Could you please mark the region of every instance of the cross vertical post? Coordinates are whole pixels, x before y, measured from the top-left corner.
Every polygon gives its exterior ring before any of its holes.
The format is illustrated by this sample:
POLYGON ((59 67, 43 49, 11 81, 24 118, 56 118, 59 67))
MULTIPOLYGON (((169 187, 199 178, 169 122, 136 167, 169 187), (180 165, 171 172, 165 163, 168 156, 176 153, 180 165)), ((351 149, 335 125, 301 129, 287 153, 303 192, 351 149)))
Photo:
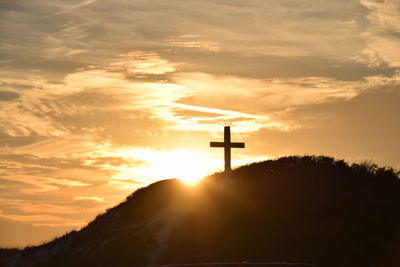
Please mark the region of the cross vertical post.
POLYGON ((225 173, 228 174, 231 172, 231 148, 243 148, 245 147, 245 143, 231 142, 231 139, 230 126, 225 126, 224 129, 224 142, 210 142, 210 147, 223 147, 224 149, 225 169, 225 173))
POLYGON ((224 150, 225 169, 225 172, 230 172, 231 170, 231 147, 227 145, 231 143, 230 127, 229 126, 225 126, 227 127, 224 127, 224 145, 225 143, 224 150))

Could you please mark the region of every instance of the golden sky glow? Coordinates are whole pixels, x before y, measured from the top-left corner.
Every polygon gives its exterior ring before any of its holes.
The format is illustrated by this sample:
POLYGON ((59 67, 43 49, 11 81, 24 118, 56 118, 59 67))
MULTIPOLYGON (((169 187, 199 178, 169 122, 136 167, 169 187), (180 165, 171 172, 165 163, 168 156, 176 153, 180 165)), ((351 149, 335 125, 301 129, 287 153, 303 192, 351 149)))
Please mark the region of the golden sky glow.
POLYGON ((127 0, 44 0, 40 1, 8 1, 0 6, 0 235, 0 245, 22 245, 39 242, 85 224, 97 214, 121 201, 134 190, 160 179, 177 178, 193 183, 205 175, 223 169, 223 150, 209 148, 209 141, 222 141, 223 125, 232 125, 232 141, 246 142, 246 149, 233 150, 233 166, 286 155, 323 154, 353 161, 371 160, 379 164, 400 168, 400 0, 274 1, 171 0, 167 1, 127 0), (21 233, 11 236, 8 232, 21 233))

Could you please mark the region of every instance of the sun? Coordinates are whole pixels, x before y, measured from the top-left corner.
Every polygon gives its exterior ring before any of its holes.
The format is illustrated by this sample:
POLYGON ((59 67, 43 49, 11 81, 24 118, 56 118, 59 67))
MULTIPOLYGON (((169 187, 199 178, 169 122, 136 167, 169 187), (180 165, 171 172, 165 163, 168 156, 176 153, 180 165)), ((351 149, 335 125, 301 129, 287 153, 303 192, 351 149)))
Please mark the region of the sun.
POLYGON ((139 150, 132 150, 124 152, 120 151, 117 155, 124 158, 136 160, 138 159, 144 164, 139 164, 136 166, 132 166, 120 168, 119 173, 113 178, 117 180, 122 180, 131 179, 129 177, 135 177, 135 180, 145 183, 149 183, 165 179, 175 178, 181 180, 189 185, 195 185, 204 177, 209 174, 218 170, 221 164, 220 160, 217 160, 213 154, 208 154, 204 152, 192 150, 179 149, 168 151, 145 149, 141 149, 139 150))
POLYGON ((160 161, 154 163, 157 168, 164 173, 165 176, 173 178, 177 178, 183 181, 188 184, 192 185, 196 184, 205 176, 210 173, 214 169, 213 162, 207 155, 202 153, 184 150, 178 150, 176 151, 172 151, 168 153, 164 156, 160 158, 160 161))

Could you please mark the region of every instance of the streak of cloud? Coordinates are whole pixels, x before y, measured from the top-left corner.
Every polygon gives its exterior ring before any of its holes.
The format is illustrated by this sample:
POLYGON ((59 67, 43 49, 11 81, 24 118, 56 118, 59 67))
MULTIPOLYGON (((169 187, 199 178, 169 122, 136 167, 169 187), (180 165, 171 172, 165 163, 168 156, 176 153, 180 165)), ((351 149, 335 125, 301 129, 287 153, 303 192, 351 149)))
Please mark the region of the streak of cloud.
POLYGON ((87 0, 83 1, 74 5, 68 7, 63 10, 56 13, 58 15, 67 13, 79 8, 87 6, 92 4, 98 1, 96 0, 87 0))

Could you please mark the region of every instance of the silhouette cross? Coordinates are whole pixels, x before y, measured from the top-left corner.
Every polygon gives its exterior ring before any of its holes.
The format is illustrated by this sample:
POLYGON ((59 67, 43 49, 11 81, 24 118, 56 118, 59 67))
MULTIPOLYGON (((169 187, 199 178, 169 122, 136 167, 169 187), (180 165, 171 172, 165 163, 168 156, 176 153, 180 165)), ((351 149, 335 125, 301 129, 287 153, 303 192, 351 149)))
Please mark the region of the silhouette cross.
POLYGON ((224 129, 224 142, 210 142, 210 147, 224 147, 225 168, 225 173, 229 173, 231 170, 231 148, 245 148, 245 143, 231 142, 230 127, 231 126, 225 126, 224 129))

